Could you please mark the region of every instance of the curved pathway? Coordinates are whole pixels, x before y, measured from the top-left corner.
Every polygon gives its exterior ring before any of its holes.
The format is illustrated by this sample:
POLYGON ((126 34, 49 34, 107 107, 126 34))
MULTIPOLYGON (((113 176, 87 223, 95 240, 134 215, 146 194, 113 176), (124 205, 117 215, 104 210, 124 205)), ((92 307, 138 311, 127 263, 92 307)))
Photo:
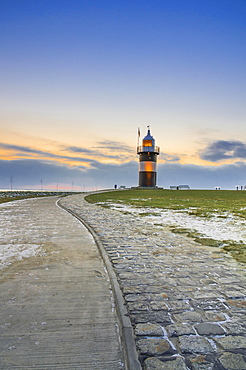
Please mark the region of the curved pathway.
POLYGON ((164 230, 157 225, 149 224, 143 218, 121 213, 117 211, 86 203, 81 194, 61 199, 61 204, 86 222, 96 232, 109 256, 123 294, 135 333, 136 344, 142 365, 145 370, 161 369, 166 370, 246 370, 246 304, 245 271, 243 266, 234 261, 230 256, 220 252, 219 249, 201 246, 182 236, 174 235, 164 230))
POLYGON ((49 197, 13 202, 1 205, 0 210, 0 256, 4 266, 0 271, 0 328, 1 332, 0 341, 0 369, 43 369, 119 370, 125 368, 123 355, 121 347, 119 330, 110 283, 103 261, 96 245, 91 235, 83 225, 76 219, 56 205, 57 198, 49 197))

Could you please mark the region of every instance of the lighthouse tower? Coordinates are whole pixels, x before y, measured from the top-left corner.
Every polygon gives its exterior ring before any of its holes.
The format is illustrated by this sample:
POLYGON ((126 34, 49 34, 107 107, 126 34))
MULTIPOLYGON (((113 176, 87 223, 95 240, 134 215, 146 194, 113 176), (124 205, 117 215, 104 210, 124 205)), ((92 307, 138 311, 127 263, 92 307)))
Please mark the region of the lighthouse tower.
POLYGON ((147 134, 142 141, 142 146, 137 146, 137 153, 139 156, 139 187, 152 187, 150 188, 156 187, 156 181, 157 175, 156 168, 157 160, 157 156, 160 152, 160 148, 155 145, 155 139, 151 136, 149 126, 147 126, 148 129, 147 134))

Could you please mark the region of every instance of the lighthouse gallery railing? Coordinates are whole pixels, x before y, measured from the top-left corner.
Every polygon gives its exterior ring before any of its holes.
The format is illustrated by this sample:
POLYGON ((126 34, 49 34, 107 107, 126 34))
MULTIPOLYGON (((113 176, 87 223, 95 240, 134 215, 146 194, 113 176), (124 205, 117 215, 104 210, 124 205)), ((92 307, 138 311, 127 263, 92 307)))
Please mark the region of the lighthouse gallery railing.
POLYGON ((156 146, 155 147, 151 146, 147 147, 148 146, 139 146, 138 145, 137 150, 138 155, 139 153, 148 152, 159 154, 160 152, 160 147, 156 146))

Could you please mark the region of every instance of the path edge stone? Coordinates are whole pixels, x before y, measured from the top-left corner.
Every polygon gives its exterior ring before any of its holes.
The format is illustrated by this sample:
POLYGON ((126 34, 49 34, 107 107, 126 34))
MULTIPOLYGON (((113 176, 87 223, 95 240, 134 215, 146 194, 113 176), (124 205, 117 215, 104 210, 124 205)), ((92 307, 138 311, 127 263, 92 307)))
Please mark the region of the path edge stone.
POLYGON ((138 354, 136 348, 136 344, 134 338, 134 333, 133 329, 125 303, 119 284, 111 263, 107 254, 99 237, 92 227, 82 218, 75 213, 61 204, 62 197, 56 203, 58 207, 69 213, 74 217, 78 219, 87 229, 91 234, 97 246, 104 263, 107 270, 111 285, 113 293, 116 306, 116 310, 119 323, 120 335, 123 347, 124 357, 125 364, 126 370, 141 370, 142 367, 138 358, 138 354))

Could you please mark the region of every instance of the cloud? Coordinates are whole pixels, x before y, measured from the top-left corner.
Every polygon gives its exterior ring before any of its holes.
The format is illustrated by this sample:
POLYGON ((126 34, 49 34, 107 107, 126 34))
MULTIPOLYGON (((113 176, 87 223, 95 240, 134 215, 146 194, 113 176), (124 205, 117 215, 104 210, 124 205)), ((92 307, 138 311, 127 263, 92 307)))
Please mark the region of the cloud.
POLYGON ((104 140, 97 143, 99 145, 93 146, 93 150, 81 147, 73 146, 63 146, 64 150, 66 150, 78 153, 93 154, 101 154, 101 148, 103 151, 107 150, 121 152, 135 153, 134 149, 131 147, 121 142, 108 140, 104 140), (97 150, 99 149, 100 151, 97 150))
POLYGON ((114 160, 119 161, 128 161, 132 159, 136 155, 136 151, 131 147, 121 142, 108 140, 105 140, 97 143, 98 145, 92 147, 92 149, 74 146, 62 146, 62 150, 78 154, 82 154, 95 157, 97 159, 100 157, 104 159, 114 160))
POLYGON ((157 177, 158 185, 163 187, 168 188, 172 185, 188 184, 192 189, 213 189, 217 186, 221 186, 222 189, 235 189, 235 185, 246 185, 245 175, 246 167, 245 161, 232 164, 228 164, 217 166, 203 166, 187 164, 173 163, 169 163, 159 164, 157 177))
POLYGON ((114 184, 130 186, 137 184, 137 162, 127 162, 129 163, 119 165, 115 164, 105 164, 95 161, 93 163, 93 167, 89 168, 89 169, 82 166, 72 166, 57 163, 57 162, 37 160, 38 159, 21 159, 17 160, 0 160, 0 188, 4 188, 8 189, 10 186, 10 176, 13 176, 13 188, 33 188, 40 187, 41 180, 42 180, 44 188, 50 184, 71 185, 72 181, 75 186, 90 188, 113 188, 114 184))
POLYGON ((136 154, 132 147, 130 147, 121 142, 106 140, 97 143, 99 145, 88 149, 83 147, 60 145, 57 142, 57 153, 40 150, 27 146, 15 145, 4 143, 0 143, 0 148, 10 153, 9 158, 16 159, 24 158, 46 160, 55 160, 59 163, 65 163, 69 165, 73 163, 81 164, 83 167, 83 163, 87 163, 87 167, 93 167, 97 163, 101 161, 120 163, 128 162, 132 160, 136 157, 136 154))
POLYGON ((170 155, 166 153, 161 153, 159 157, 161 161, 162 160, 163 160, 167 162, 178 162, 180 159, 180 157, 176 155, 170 155))
POLYGON ((241 159, 246 159, 246 144, 242 142, 238 141, 225 141, 221 140, 219 141, 215 141, 200 152, 200 158, 211 162, 218 162, 223 160, 240 158, 241 159))
POLYGON ((94 160, 89 158, 70 156, 61 155, 39 150, 34 149, 30 147, 24 146, 14 145, 2 143, 0 143, 0 148, 11 151, 15 152, 14 155, 19 157, 34 155, 38 155, 39 158, 57 159, 57 161, 62 160, 72 161, 79 162, 86 162, 92 165, 94 164, 94 160))
POLYGON ((63 151, 64 150, 66 150, 66 151, 78 154, 82 154, 92 156, 105 158, 112 159, 121 159, 122 157, 122 155, 113 155, 102 153, 102 152, 97 150, 93 150, 85 148, 73 146, 67 146, 69 147, 64 147, 63 151))
POLYGON ((98 145, 94 148, 99 148, 99 149, 103 148, 104 149, 108 149, 112 151, 120 151, 131 152, 129 153, 133 152, 135 153, 134 149, 131 147, 121 142, 108 140, 103 140, 105 141, 98 142, 98 145))
POLYGON ((4 148, 2 149, 18 152, 25 152, 25 153, 47 155, 47 154, 52 155, 51 153, 48 153, 38 150, 28 147, 24 146, 15 145, 3 143, 0 143, 0 148, 4 148))
POLYGON ((93 150, 92 150, 85 148, 74 146, 66 146, 68 147, 63 146, 63 150, 64 150, 76 153, 93 154, 97 153, 93 150))
MULTIPOLYGON (((45 190, 52 184, 55 189, 57 184, 67 186, 71 188, 72 183, 81 190, 86 189, 94 189, 113 188, 115 184, 129 187, 138 185, 138 163, 134 161, 120 164, 107 164, 94 161, 93 167, 87 168, 80 166, 71 166, 52 161, 33 159, 21 159, 17 160, 0 160, 0 188, 10 188, 10 176, 13 176, 13 188, 40 188, 41 179, 45 190)), ((162 164, 158 164, 157 171, 157 184, 161 187, 168 188, 172 185, 188 184, 192 189, 213 189, 217 186, 221 186, 224 189, 235 189, 235 185, 246 185, 245 181, 246 164, 243 162, 218 166, 209 166, 187 165, 176 163, 167 162, 162 164)))

